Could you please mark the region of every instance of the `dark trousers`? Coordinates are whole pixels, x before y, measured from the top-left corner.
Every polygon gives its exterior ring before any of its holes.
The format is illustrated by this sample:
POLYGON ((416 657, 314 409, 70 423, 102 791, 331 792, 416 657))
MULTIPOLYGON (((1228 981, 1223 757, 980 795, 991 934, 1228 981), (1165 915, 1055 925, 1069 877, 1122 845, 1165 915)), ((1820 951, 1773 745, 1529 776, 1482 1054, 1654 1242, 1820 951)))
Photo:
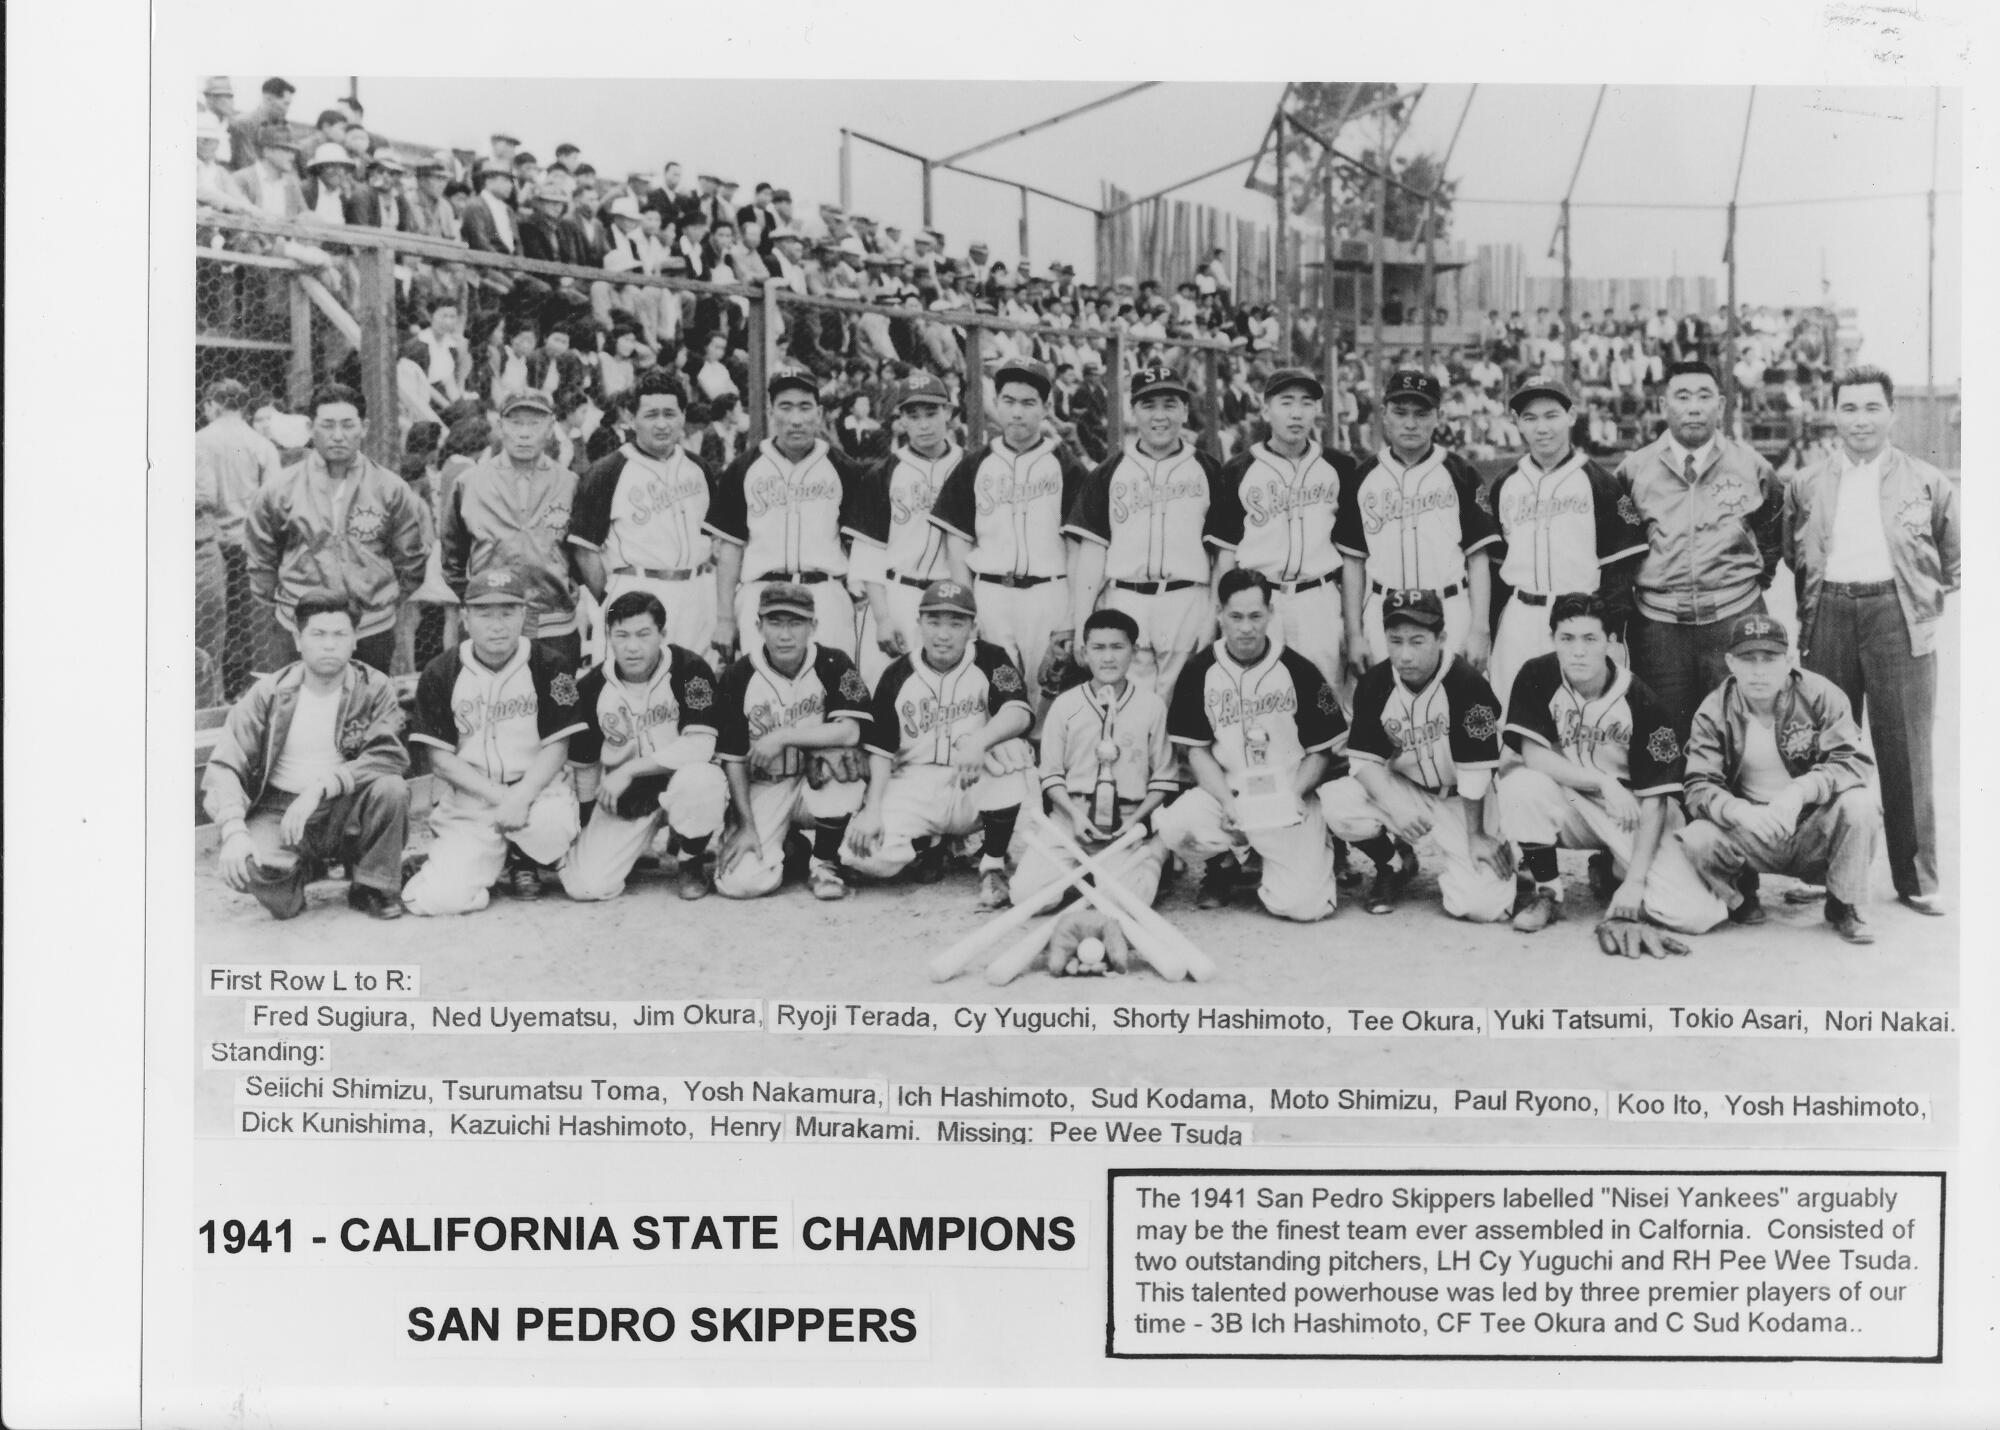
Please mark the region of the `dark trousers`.
POLYGON ((352 794, 323 800, 308 821, 299 844, 286 846, 280 834, 281 818, 297 796, 287 791, 268 788, 246 816, 246 827, 258 854, 251 866, 251 891, 274 917, 287 920, 304 910, 306 886, 317 860, 337 858, 348 865, 353 883, 391 894, 400 892, 410 796, 406 781, 401 776, 380 776, 359 783, 352 794))
POLYGON ((1930 895, 1938 889, 1933 753, 1937 676, 1935 652, 1919 657, 1911 655, 1909 632, 1892 584, 1884 582, 1862 587, 1823 587, 1803 661, 1804 667, 1831 680, 1846 694, 1858 721, 1865 713, 1879 774, 1885 836, 1894 886, 1898 895, 1930 895))
MULTIPOLYGON (((1635 610, 1628 624, 1627 639, 1631 670, 1650 689, 1673 718, 1678 736, 1685 742, 1693 717, 1707 695, 1717 688, 1728 675, 1726 661, 1728 628, 1736 618, 1700 624, 1654 620, 1635 610)), ((1740 615, 1767 610, 1762 595, 1740 615)))

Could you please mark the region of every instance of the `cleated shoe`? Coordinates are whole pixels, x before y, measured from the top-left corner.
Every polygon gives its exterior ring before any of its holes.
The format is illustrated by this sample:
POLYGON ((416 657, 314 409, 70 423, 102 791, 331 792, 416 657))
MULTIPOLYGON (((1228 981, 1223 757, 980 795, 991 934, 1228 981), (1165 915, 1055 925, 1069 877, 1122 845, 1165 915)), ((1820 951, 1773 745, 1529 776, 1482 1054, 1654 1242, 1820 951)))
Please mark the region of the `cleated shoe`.
POLYGON ((849 891, 838 867, 832 863, 821 862, 812 864, 808 877, 810 891, 815 899, 823 901, 840 901, 848 897, 849 891))
POLYGON ((405 916, 406 908, 397 894, 357 884, 349 887, 347 901, 350 908, 380 920, 394 920, 405 916))
POLYGON ((1531 900, 1512 918, 1511 927, 1518 932, 1529 933, 1538 932, 1562 918, 1561 901, 1558 889, 1551 885, 1536 885, 1531 900))
POLYGON ((1868 945, 1875 942, 1874 932, 1859 909, 1828 895, 1825 905, 1825 917, 1840 937, 1851 944, 1868 945))
POLYGON ((982 871, 980 878, 980 889, 976 907, 983 912, 1005 909, 1011 905, 1007 876, 1001 868, 982 871))

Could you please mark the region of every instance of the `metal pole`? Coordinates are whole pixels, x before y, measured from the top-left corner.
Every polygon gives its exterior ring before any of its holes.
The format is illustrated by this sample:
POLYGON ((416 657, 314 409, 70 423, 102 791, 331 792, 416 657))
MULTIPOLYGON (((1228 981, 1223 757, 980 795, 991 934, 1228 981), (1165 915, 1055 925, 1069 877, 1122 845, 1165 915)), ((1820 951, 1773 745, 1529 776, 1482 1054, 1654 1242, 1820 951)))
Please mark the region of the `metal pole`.
POLYGON ((1113 454, 1122 449, 1124 432, 1123 394, 1124 390, 1123 373, 1124 334, 1114 329, 1107 334, 1105 346, 1106 372, 1106 415, 1109 444, 1113 454))
POLYGON ((1047 119, 1039 121, 947 156, 937 162, 947 165, 1068 120, 1155 86, 1159 81, 1140 83, 1090 102, 1047 119))
POLYGON ((1381 131, 1381 173, 1385 176, 1378 180, 1375 213, 1372 275, 1374 307, 1373 339, 1370 364, 1373 389, 1379 401, 1383 380, 1386 221, 1388 148, 1388 117, 1386 111, 1379 116, 1381 131))
POLYGON ((1935 89, 1934 94, 1931 183, 1927 198, 1927 299, 1926 322, 1926 387, 1935 394, 1934 350, 1935 342, 1935 283, 1936 261, 1938 142, 1941 105, 1941 89, 1935 89))
POLYGON ((933 179, 933 163, 926 158, 922 162, 922 219, 926 228, 934 228, 933 179))
POLYGON ((1565 198, 1561 207, 1562 313, 1561 332, 1562 369, 1565 386, 1574 388, 1573 308, 1572 256, 1569 200, 1565 198))
POLYGON ((1424 278, 1423 282, 1424 302, 1422 317, 1422 340, 1423 362, 1426 372, 1431 368, 1433 356, 1433 317, 1435 306, 1436 261, 1435 248, 1435 229, 1436 203, 1434 198, 1427 202, 1424 221, 1425 237, 1424 278))
POLYGON ((966 326, 962 339, 962 351, 964 356, 965 378, 962 392, 968 449, 979 447, 987 441, 984 407, 983 372, 983 333, 977 326, 966 326))
POLYGON ((1026 187, 1021 187, 1019 193, 1018 248, 1020 258, 1025 261, 1030 260, 1030 234, 1029 195, 1026 187))
POLYGON ((1205 448, 1211 456, 1221 460, 1220 422, 1219 369, 1218 353, 1213 349, 1203 351, 1204 387, 1201 402, 1201 418, 1205 448))
POLYGON ((1274 233, 1273 290, 1278 320, 1279 334, 1275 350, 1278 363, 1283 364, 1290 360, 1291 332, 1290 303, 1285 283, 1286 233, 1288 200, 1286 176, 1286 119, 1281 109, 1275 120, 1274 149, 1276 163, 1275 202, 1276 225, 1274 233))
MULTIPOLYGON (((767 434, 767 385, 772 345, 777 337, 781 320, 777 303, 778 279, 766 281, 761 299, 749 306, 747 332, 748 386, 747 405, 750 422, 749 441, 752 446, 762 442, 767 434)), ((806 310, 798 315, 805 318, 811 311, 806 310)))
POLYGON ((302 283, 297 277, 287 277, 292 351, 288 366, 288 386, 293 412, 306 412, 314 383, 314 368, 312 346, 312 305, 302 283))
POLYGON ((1725 430, 1733 433, 1738 412, 1739 393, 1735 377, 1739 323, 1737 307, 1737 269, 1736 236, 1738 203, 1757 88, 1751 85, 1748 96, 1738 162, 1727 212, 1727 237, 1724 257, 1727 269, 1726 347, 1722 355, 1721 371, 1725 430))
POLYGON ((844 212, 852 210, 852 134, 847 128, 839 130, 840 137, 839 150, 839 200, 844 212))
POLYGON ((1322 295, 1323 370, 1326 393, 1326 446, 1344 449, 1345 441, 1338 440, 1339 386, 1340 367, 1337 298, 1334 174, 1330 164, 1325 170, 1322 208, 1323 246, 1322 295))

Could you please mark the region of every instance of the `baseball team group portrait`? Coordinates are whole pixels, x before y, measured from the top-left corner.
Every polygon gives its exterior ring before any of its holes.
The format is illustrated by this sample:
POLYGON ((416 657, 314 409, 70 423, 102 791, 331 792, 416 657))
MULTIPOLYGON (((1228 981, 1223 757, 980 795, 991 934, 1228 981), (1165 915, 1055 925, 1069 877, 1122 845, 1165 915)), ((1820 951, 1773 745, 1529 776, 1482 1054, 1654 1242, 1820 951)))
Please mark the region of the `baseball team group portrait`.
MULTIPOLYGON (((655 119, 564 109, 565 84, 209 76, 196 79, 197 962, 421 963, 428 996, 973 998, 981 979, 1027 999, 1468 1005, 1534 1000, 1950 1003, 1957 983, 1959 627, 1957 314, 1924 315, 1924 208, 1868 203, 1874 140, 1817 130, 1789 91, 1383 85, 996 85, 934 137, 921 85, 894 111, 831 83, 788 116, 754 114, 778 86, 732 82, 738 125, 704 128, 666 100, 655 119), (1618 205, 1698 191, 1701 240, 1662 256, 1588 229, 1647 218, 1618 205), (1848 208, 1755 206, 1793 159, 1856 189, 1848 208), (1245 116, 1227 141, 1156 122, 1173 90, 1245 116), (1543 113, 1554 151, 1545 170, 1510 170, 1501 132, 1543 113), (1256 156, 1185 191, 1165 182, 1263 134, 1256 156), (1500 194, 1554 180, 1525 240, 1500 194), (1703 109, 1701 135, 1606 119, 1703 109), (1873 232, 1885 278, 1833 223, 1873 232)), ((1879 96, 1921 120, 1957 128, 1955 98, 1917 89, 1879 96)))

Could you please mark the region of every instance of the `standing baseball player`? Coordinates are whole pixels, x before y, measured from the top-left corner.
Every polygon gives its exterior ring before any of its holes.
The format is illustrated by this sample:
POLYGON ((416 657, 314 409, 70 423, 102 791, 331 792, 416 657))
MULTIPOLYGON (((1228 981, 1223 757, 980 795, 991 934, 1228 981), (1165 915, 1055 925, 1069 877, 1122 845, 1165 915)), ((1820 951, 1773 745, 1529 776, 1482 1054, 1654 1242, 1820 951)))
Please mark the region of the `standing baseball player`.
POLYGON ((580 577, 602 606, 631 590, 650 591, 666 610, 666 642, 705 657, 715 642, 718 602, 713 545, 707 526, 713 482, 705 468, 681 447, 687 405, 686 392, 673 374, 657 368, 642 375, 620 402, 631 418, 632 438, 592 466, 579 481, 567 531, 580 577))
POLYGON ((942 485, 930 519, 946 533, 947 559, 953 579, 978 591, 982 639, 1000 647, 1028 679, 1043 687, 1049 661, 1067 664, 1074 631, 1063 526, 1084 476, 1056 439, 1042 430, 1053 380, 1046 364, 1016 357, 1000 363, 994 374, 995 410, 1000 432, 983 450, 968 452, 942 485))
POLYGON ((1338 508, 1333 538, 1343 554, 1347 660, 1356 679, 1388 655, 1381 612, 1387 590, 1422 589, 1436 591, 1445 612, 1445 645, 1452 654, 1464 654, 1475 670, 1484 670, 1490 657, 1490 549, 1500 541, 1491 513, 1480 504, 1481 477, 1465 460, 1434 442, 1442 388, 1432 374, 1399 368, 1387 380, 1381 414, 1384 444, 1362 468, 1338 508))
POLYGON ((571 671, 551 665, 526 635, 531 587, 522 574, 507 566, 492 566, 469 579, 462 611, 468 640, 434 658, 419 677, 410 739, 431 747, 431 770, 442 789, 429 817, 433 840, 428 860, 403 889, 404 904, 412 915, 441 915, 475 912, 488 906, 490 885, 506 871, 515 897, 537 900, 542 895, 541 869, 562 857, 580 828, 576 796, 565 767, 570 738, 587 728, 577 682, 571 671))
POLYGON ((1223 518, 1215 495, 1224 482, 1217 465, 1183 435, 1192 393, 1184 381, 1167 366, 1139 368, 1130 383, 1136 438, 1086 479, 1062 530, 1077 541, 1071 587, 1072 627, 1078 630, 1103 597, 1103 608, 1125 612, 1138 624, 1137 655, 1129 679, 1169 701, 1181 667, 1196 649, 1214 639, 1214 582, 1235 565, 1235 551, 1208 543, 1223 518))
MULTIPOLYGON (((1071 835, 1088 854, 1136 824, 1149 827, 1155 813, 1178 789, 1176 761, 1167 733, 1167 708, 1160 695, 1131 679, 1139 637, 1139 623, 1126 611, 1107 608, 1090 613, 1081 623, 1081 654, 1090 679, 1060 692, 1049 705, 1040 746, 1040 783, 1050 819, 1071 835)), ((1149 906, 1156 898, 1167 852, 1157 838, 1145 837, 1105 872, 1149 906)), ((1055 864, 1030 854, 1022 859, 1010 883, 1013 900, 1019 904, 1058 877, 1072 862, 1059 847, 1055 864)))
MULTIPOLYGON (((1263 858, 1258 897, 1268 913, 1306 923, 1331 916, 1338 902, 1333 860, 1315 793, 1341 755, 1347 731, 1337 697, 1316 666, 1273 634, 1273 586, 1261 570, 1233 569, 1219 582, 1221 640, 1191 657, 1178 683, 1168 717, 1169 739, 1183 749, 1196 783, 1159 814, 1154 825, 1169 851, 1194 862, 1248 847, 1263 858)), ((1227 903, 1235 881, 1224 863, 1211 863, 1196 900, 1200 908, 1227 903)))
POLYGON ((1333 540, 1344 494, 1357 471, 1353 459, 1314 440, 1326 396, 1321 382, 1303 367, 1273 371, 1263 388, 1262 414, 1271 436, 1233 457, 1223 468, 1214 526, 1206 539, 1221 552, 1233 552, 1235 566, 1266 575, 1276 595, 1270 633, 1287 649, 1306 657, 1336 690, 1345 685, 1341 656, 1343 559, 1333 540))
POLYGON ((850 821, 866 797, 865 758, 859 750, 862 727, 872 714, 868 687, 848 656, 814 641, 817 605, 805 587, 781 583, 765 586, 759 596, 757 639, 724 674, 720 693, 718 753, 728 785, 730 820, 717 861, 716 890, 728 898, 756 898, 776 891, 782 883, 787 839, 794 827, 811 831, 809 886, 815 898, 837 902, 849 893, 839 868, 839 851, 850 821))
POLYGON ((570 740, 571 763, 598 766, 595 811, 561 865, 561 882, 572 900, 595 901, 616 898, 664 821, 679 843, 678 894, 684 901, 702 898, 710 888, 703 861, 710 839, 721 826, 728 795, 722 773, 711 763, 716 747, 716 686, 712 670, 697 654, 666 641, 667 614, 657 595, 639 588, 614 596, 603 615, 610 656, 577 682, 583 728, 570 740))
POLYGON ((1358 681, 1348 751, 1353 773, 1319 790, 1327 828, 1368 855, 1377 868, 1365 905, 1375 915, 1393 911, 1417 868, 1415 845, 1428 835, 1444 863, 1439 885, 1447 915, 1480 923, 1509 918, 1515 901, 1514 876, 1504 843, 1487 831, 1485 803, 1500 756, 1500 703, 1485 678, 1446 647, 1444 605, 1435 590, 1390 591, 1382 603, 1388 658, 1358 681))
POLYGON ((855 609, 845 583, 850 561, 843 537, 865 540, 859 533, 881 527, 879 516, 866 512, 867 476, 820 435, 821 413, 817 378, 805 367, 786 365, 774 369, 767 381, 768 438, 733 462, 715 483, 707 529, 722 542, 717 551, 719 606, 715 643, 726 650, 735 648, 739 630, 753 628, 761 587, 776 582, 807 586, 814 594, 817 615, 816 640, 852 657, 856 649, 855 609))
POLYGON ((1549 612, 1555 650, 1524 665, 1508 705, 1504 742, 1524 760, 1501 775, 1497 786, 1501 833, 1521 846, 1521 865, 1533 891, 1513 917, 1514 930, 1534 933, 1560 917, 1564 900, 1557 849, 1590 849, 1591 887, 1606 901, 1608 919, 1639 920, 1642 915, 1667 928, 1700 933, 1720 922, 1727 911, 1702 882, 1671 833, 1683 823, 1678 804, 1685 758, 1680 729, 1672 713, 1636 675, 1612 660, 1601 598, 1591 593, 1558 595, 1549 612))
POLYGON ((1551 598, 1565 592, 1598 592, 1603 598, 1609 633, 1622 641, 1633 577, 1649 546, 1638 510, 1616 479, 1571 444, 1572 398, 1561 382, 1532 377, 1509 400, 1528 453, 1487 492, 1501 536, 1499 575, 1513 594, 1501 613, 1488 672, 1495 687, 1508 693, 1526 661, 1554 649, 1546 617, 1551 598))
POLYGON ((921 648, 892 662, 875 692, 862 744, 869 756, 868 788, 863 806, 850 825, 842 854, 847 867, 869 878, 890 878, 919 859, 919 841, 925 842, 919 878, 936 878, 946 853, 941 839, 981 832, 979 909, 999 909, 1010 903, 1004 863, 1033 768, 1033 754, 1024 738, 1034 719, 1021 673, 998 645, 976 638, 977 605, 971 588, 949 578, 929 586, 920 603, 921 648))
POLYGON ((896 407, 906 440, 872 474, 882 491, 865 507, 876 528, 860 534, 853 547, 851 579, 859 582, 865 602, 857 655, 860 672, 872 690, 892 660, 917 648, 918 602, 929 583, 948 574, 944 532, 929 519, 944 478, 963 460, 963 449, 949 439, 950 402, 944 383, 932 373, 914 368, 900 390, 896 407))

